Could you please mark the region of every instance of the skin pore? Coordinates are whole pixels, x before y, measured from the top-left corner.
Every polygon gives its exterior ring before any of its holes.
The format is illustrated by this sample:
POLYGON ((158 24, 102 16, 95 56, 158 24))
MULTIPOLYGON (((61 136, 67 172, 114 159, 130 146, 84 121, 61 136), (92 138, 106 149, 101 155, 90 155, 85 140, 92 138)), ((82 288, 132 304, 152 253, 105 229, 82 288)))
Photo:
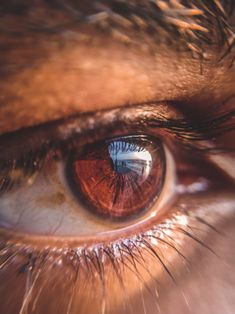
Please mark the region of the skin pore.
MULTIPOLYGON (((101 115, 105 112, 109 115, 112 109, 124 109, 127 117, 134 115, 130 110, 149 104, 154 107, 148 110, 157 114, 160 107, 169 121, 173 116, 178 122, 183 116, 184 121, 196 123, 202 119, 209 120, 217 115, 234 110, 234 84, 235 80, 234 53, 234 18, 231 1, 142 1, 57 1, 37 2, 10 1, 0 6, 0 135, 13 132, 13 138, 21 144, 19 135, 21 130, 32 128, 59 120, 64 121, 71 116, 81 117, 85 126, 89 121, 84 115, 97 113, 101 115)), ((170 269, 171 277, 159 258, 156 263, 156 254, 146 254, 142 246, 138 248, 140 255, 138 264, 130 253, 119 271, 112 256, 102 264, 97 262, 92 271, 89 260, 83 257, 89 267, 80 266, 75 250, 78 243, 76 239, 49 237, 32 237, 16 236, 1 230, 1 247, 5 248, 6 243, 13 245, 11 251, 5 256, 3 251, 0 269, 0 313, 81 313, 85 314, 102 313, 143 313, 147 314, 196 313, 208 314, 233 313, 235 304, 234 288, 235 284, 234 267, 235 209, 231 178, 224 180, 233 170, 234 154, 225 150, 222 160, 227 166, 223 168, 217 158, 213 163, 214 171, 221 167, 225 172, 218 172, 218 181, 222 182, 220 193, 212 191, 206 196, 191 195, 178 201, 169 211, 179 207, 197 213, 197 219, 188 216, 189 230, 193 230, 194 239, 182 231, 184 220, 177 217, 171 227, 174 233, 163 227, 163 231, 168 232, 168 240, 176 246, 177 251, 159 239, 157 251, 170 269), (105 279, 99 278, 97 269, 105 267, 105 279), (227 157, 232 161, 226 163, 227 157)), ((223 144, 227 150, 234 150, 234 116, 230 116, 231 131, 214 138, 213 146, 223 144)), ((131 230, 124 234, 119 233, 118 239, 127 238, 138 231, 131 230)), ((173 149, 177 161, 183 153, 179 149, 173 149)), ((161 138, 168 142, 169 133, 162 131, 161 138)), ((132 134, 135 130, 135 125, 124 125, 132 134)), ((1 151, 7 146, 1 137, 1 151)), ((143 109, 137 120, 144 116, 147 109, 143 109)), ((119 128, 111 133, 113 137, 119 133, 119 128)), ((101 240, 108 245, 110 239, 101 240)), ((188 152, 187 159, 194 159, 188 152)))

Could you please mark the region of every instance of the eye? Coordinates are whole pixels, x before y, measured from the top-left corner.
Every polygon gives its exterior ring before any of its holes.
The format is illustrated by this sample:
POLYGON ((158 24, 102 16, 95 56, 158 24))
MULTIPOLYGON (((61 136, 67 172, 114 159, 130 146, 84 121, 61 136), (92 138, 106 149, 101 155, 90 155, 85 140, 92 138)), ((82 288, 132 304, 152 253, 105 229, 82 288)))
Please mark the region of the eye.
MULTIPOLYGON (((170 122, 160 114, 160 118, 151 118, 149 127, 144 130, 140 128, 139 123, 134 122, 128 130, 126 123, 122 126, 119 121, 117 129, 110 129, 110 135, 107 139, 107 127, 102 131, 95 133, 88 128, 87 134, 76 135, 77 125, 83 125, 82 117, 78 124, 76 120, 64 121, 30 130, 24 130, 20 133, 7 135, 1 139, 0 206, 0 226, 4 229, 17 234, 28 234, 40 236, 53 236, 60 237, 71 236, 86 242, 90 237, 96 237, 96 242, 105 238, 110 237, 114 240, 124 235, 135 235, 164 223, 167 216, 174 214, 174 207, 170 208, 177 200, 181 194, 205 193, 219 184, 217 180, 213 180, 212 173, 216 173, 198 152, 187 146, 188 134, 184 135, 188 127, 185 122, 170 122), (156 124, 162 125, 158 129, 152 128, 156 124)), ((84 123, 86 129, 90 123, 84 123)), ((110 111, 106 117, 110 119, 110 111)), ((136 107, 133 111, 138 114, 136 107)))
MULTIPOLYGON (((111 235, 113 240, 127 233, 134 235, 161 224, 168 215, 175 214, 169 206, 176 202, 180 195, 200 193, 206 193, 220 184, 224 184, 222 178, 207 160, 201 156, 200 150, 187 145, 191 143, 194 135, 197 140, 204 137, 198 134, 193 135, 191 128, 182 120, 170 120, 158 112, 156 116, 146 118, 150 126, 142 128, 139 124, 139 115, 138 108, 129 109, 127 124, 125 124, 126 113, 120 114, 121 119, 116 125, 111 118, 112 129, 108 129, 107 125, 94 133, 93 120, 88 117, 80 119, 61 121, 34 129, 10 134, 1 138, 0 173, 0 225, 3 229, 16 233, 23 234, 55 236, 71 236, 78 239, 84 236, 88 238, 97 236, 101 240, 104 234, 111 235), (76 133, 78 125, 85 128, 87 133, 76 133), (134 119, 132 125, 128 119, 132 109, 134 119)), ((103 121, 110 121, 110 112, 104 112, 102 117, 103 121)), ((148 108, 143 111, 148 112, 152 115, 152 111, 148 108)), ((162 112, 167 112, 163 106, 162 112)))
MULTIPOLYGON (((124 108, 115 124, 111 114, 116 115, 116 111, 106 111, 96 118, 96 122, 100 127, 104 122, 104 127, 94 128, 94 120, 89 116, 68 119, 2 136, 0 140, 1 153, 0 160, 0 227, 9 233, 21 235, 30 234, 29 241, 33 236, 62 237, 72 237, 86 244, 91 237, 97 242, 110 239, 111 243, 124 235, 130 237, 160 226, 168 219, 172 219, 180 207, 176 203, 188 195, 205 194, 224 185, 223 177, 208 159, 203 147, 203 135, 197 132, 182 119, 182 115, 172 111, 163 106, 153 110, 148 106, 145 108, 129 108, 127 115, 124 108), (129 116, 134 116, 131 124, 129 116), (148 116, 140 117, 143 112, 148 116), (145 121, 142 127, 140 119, 145 121)), ((205 146, 211 149, 211 145, 206 142, 205 146)))
POLYGON ((59 149, 50 149, 42 158, 32 153, 26 154, 26 159, 16 162, 9 169, 2 172, 1 179, 2 194, 0 200, 0 226, 19 232, 43 235, 72 235, 78 237, 82 235, 94 234, 106 231, 110 231, 130 226, 161 212, 160 195, 167 203, 170 197, 165 191, 170 181, 174 181, 174 172, 173 161, 169 158, 170 154, 158 138, 144 135, 131 135, 99 141, 91 144, 79 146, 79 141, 75 140, 69 148, 59 149))

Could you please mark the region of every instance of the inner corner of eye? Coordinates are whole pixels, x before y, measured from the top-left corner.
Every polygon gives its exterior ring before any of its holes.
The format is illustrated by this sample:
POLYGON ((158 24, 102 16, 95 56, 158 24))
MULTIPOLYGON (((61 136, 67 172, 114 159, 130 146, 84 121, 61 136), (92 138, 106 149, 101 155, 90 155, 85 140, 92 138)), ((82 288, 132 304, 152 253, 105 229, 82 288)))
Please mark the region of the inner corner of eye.
POLYGON ((127 220, 138 217, 142 214, 149 210, 153 203, 159 198, 165 181, 166 165, 166 159, 163 146, 159 140, 147 136, 131 135, 132 136, 119 137, 107 140, 85 147, 80 154, 79 154, 69 162, 67 175, 74 194, 79 201, 84 204, 84 208, 102 219, 106 219, 125 222, 127 220))

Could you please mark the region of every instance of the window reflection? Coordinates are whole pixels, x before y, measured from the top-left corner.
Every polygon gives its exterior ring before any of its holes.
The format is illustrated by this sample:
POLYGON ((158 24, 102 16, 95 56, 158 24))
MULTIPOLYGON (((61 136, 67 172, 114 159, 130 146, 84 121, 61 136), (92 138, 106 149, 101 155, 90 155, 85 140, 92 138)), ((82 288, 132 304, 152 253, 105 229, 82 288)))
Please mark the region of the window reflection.
POLYGON ((109 145, 109 153, 113 164, 113 168, 117 173, 122 174, 126 174, 131 171, 142 177, 142 182, 148 178, 152 165, 152 157, 149 151, 145 148, 135 143, 129 143, 125 141, 120 140, 113 142, 109 145))

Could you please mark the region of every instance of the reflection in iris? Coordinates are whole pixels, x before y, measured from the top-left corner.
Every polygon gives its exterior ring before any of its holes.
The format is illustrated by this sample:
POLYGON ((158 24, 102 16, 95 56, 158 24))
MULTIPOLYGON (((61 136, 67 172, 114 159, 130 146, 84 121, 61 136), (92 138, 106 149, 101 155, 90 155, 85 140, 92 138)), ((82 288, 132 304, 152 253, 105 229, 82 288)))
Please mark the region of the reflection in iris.
POLYGON ((152 166, 152 158, 150 153, 145 148, 140 146, 136 144, 132 144, 121 141, 115 141, 110 144, 108 150, 109 148, 109 153, 113 163, 113 168, 117 173, 122 174, 126 174, 131 171, 135 172, 138 176, 142 175, 142 180, 144 180, 149 176, 150 170, 152 166))

